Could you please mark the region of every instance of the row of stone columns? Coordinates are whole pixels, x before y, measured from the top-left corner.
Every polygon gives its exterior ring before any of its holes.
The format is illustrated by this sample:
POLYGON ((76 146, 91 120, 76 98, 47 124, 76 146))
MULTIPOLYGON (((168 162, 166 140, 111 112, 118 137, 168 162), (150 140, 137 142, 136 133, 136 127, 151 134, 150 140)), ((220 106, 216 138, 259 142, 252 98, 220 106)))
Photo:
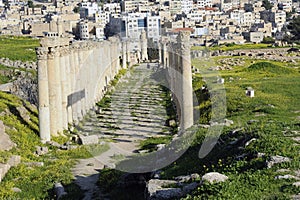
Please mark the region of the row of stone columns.
POLYGON ((38 67, 39 119, 40 136, 42 141, 49 141, 51 136, 56 136, 64 130, 68 128, 68 124, 75 124, 82 120, 87 111, 93 107, 97 101, 101 99, 109 81, 113 79, 118 72, 120 68, 119 56, 120 52, 119 40, 116 38, 101 42, 76 42, 71 45, 69 40, 64 38, 45 38, 41 40, 41 47, 37 48, 38 63, 38 67))
POLYGON ((180 31, 175 41, 169 41, 165 38, 162 38, 161 42, 161 46, 159 48, 159 60, 162 66, 167 69, 167 78, 169 83, 170 89, 172 92, 173 100, 175 103, 179 120, 180 120, 180 129, 185 130, 193 125, 193 99, 192 76, 191 62, 190 51, 190 31, 180 31))

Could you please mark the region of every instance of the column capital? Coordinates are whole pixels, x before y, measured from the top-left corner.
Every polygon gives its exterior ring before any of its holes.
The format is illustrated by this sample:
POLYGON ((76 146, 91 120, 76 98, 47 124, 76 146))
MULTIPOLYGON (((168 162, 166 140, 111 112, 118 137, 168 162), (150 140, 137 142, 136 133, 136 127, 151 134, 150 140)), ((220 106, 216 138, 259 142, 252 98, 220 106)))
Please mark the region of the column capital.
POLYGON ((49 59, 54 59, 55 56, 57 52, 57 51, 58 50, 53 47, 49 47, 49 51, 48 56, 49 59))
POLYGON ((59 52, 61 57, 68 55, 70 51, 69 48, 69 46, 63 46, 61 47, 59 52))
POLYGON ((46 60, 47 58, 48 53, 48 51, 49 53, 48 48, 44 47, 38 47, 37 49, 36 47, 36 52, 38 60, 46 60))
POLYGON ((181 51, 190 51, 191 46, 190 41, 190 31, 180 31, 177 37, 177 43, 181 45, 180 46, 181 51))

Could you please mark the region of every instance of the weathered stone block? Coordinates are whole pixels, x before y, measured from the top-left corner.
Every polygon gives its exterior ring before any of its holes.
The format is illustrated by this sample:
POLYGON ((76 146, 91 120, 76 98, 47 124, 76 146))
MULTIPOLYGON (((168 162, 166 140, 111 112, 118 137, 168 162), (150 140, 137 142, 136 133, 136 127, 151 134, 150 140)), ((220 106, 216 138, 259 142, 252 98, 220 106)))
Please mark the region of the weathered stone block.
POLYGON ((5 127, 2 121, 0 119, 0 150, 9 150, 16 146, 16 144, 11 141, 9 136, 5 133, 5 127))
POLYGON ((79 136, 79 143, 83 145, 98 144, 99 142, 98 136, 94 135, 91 135, 87 136, 79 136))
POLYGON ((209 172, 202 176, 202 180, 208 181, 210 183, 217 183, 226 181, 229 178, 225 175, 221 174, 217 172, 209 172))
POLYGON ((15 155, 11 156, 12 157, 8 160, 8 164, 13 167, 18 165, 19 163, 20 165, 21 160, 21 156, 17 155, 15 155))

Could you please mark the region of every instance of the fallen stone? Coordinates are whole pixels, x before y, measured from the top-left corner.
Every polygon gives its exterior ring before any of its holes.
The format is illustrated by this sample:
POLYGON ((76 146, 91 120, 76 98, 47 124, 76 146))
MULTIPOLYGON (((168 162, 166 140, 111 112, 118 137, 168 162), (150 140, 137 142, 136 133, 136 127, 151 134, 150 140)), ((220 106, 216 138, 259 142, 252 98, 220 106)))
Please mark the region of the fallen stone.
POLYGON ((276 155, 277 156, 271 156, 271 157, 266 163, 267 167, 269 168, 273 167, 273 165, 286 162, 290 162, 291 160, 290 158, 276 155))
POLYGON ((224 182, 229 178, 225 175, 221 174, 217 172, 209 172, 202 176, 202 180, 207 181, 210 183, 215 183, 224 182))
POLYGON ((40 167, 44 166, 44 162, 26 162, 28 163, 23 163, 26 165, 30 167, 40 167))
POLYGON ((182 190, 179 188, 162 188, 164 189, 157 190, 154 196, 153 196, 147 199, 151 200, 155 200, 154 199, 158 200, 171 199, 179 198, 179 197, 183 196, 182 190))
POLYGON ((25 107, 18 107, 16 108, 23 120, 24 119, 26 121, 30 121, 30 115, 29 117, 28 112, 25 107))
POLYGON ((163 149, 164 147, 165 149, 166 144, 157 144, 156 147, 157 147, 157 151, 159 151, 163 149))
POLYGON ((12 191, 17 193, 22 192, 22 190, 16 187, 14 187, 13 186, 12 191))
POLYGON ((224 121, 224 125, 227 126, 233 125, 234 124, 233 120, 225 119, 224 121))
POLYGON ((0 162, 0 183, 10 168, 11 166, 8 164, 1 164, 0 162))
POLYGON ((17 155, 13 155, 13 157, 12 155, 8 161, 8 164, 13 167, 18 165, 19 163, 20 165, 21 160, 21 156, 17 155))
POLYGON ((49 149, 48 151, 48 147, 46 147, 36 146, 36 152, 35 153, 40 156, 40 155, 44 155, 48 153, 49 149))
POLYGON ((175 177, 175 180, 181 183, 192 181, 193 181, 200 178, 200 175, 196 173, 193 173, 193 174, 185 176, 181 176, 175 177))
POLYGON ((292 185, 296 187, 300 187, 300 182, 294 182, 292 185))
POLYGON ((147 199, 150 200, 155 200, 162 199, 160 200, 167 199, 172 199, 181 197, 183 194, 181 188, 167 188, 169 184, 170 185, 177 184, 177 182, 172 180, 164 180, 152 179, 150 180, 149 180, 146 187, 147 187, 147 199))
POLYGON ((16 147, 16 144, 12 142, 9 136, 5 132, 5 127, 2 121, 0 119, 0 150, 5 151, 11 150, 14 147, 16 147))
POLYGON ((262 153, 258 152, 257 154, 257 158, 261 158, 265 156, 265 153, 262 153))
POLYGON ((176 121, 174 120, 169 120, 169 126, 172 127, 176 126, 176 121))
POLYGON ((183 190, 184 194, 187 194, 196 189, 199 185, 199 183, 195 182, 189 184, 185 186, 184 186, 182 190, 183 190))
POLYGON ((281 173, 290 172, 290 170, 288 169, 279 169, 275 172, 281 173))
POLYGON ((82 136, 79 136, 79 144, 86 145, 94 144, 98 144, 99 142, 98 136, 94 135, 84 136, 80 135, 82 136))
POLYGON ((62 145, 54 141, 47 141, 46 144, 48 144, 52 146, 56 147, 60 148, 59 147, 62 145))
POLYGON ((279 175, 274 178, 276 179, 291 179, 300 180, 300 178, 289 174, 285 175, 279 175))
POLYGON ((259 120, 256 120, 252 119, 254 120, 250 120, 246 123, 251 124, 259 122, 259 120))
POLYGON ((245 147, 249 146, 251 143, 257 140, 256 138, 252 138, 252 139, 248 141, 245 143, 245 147))

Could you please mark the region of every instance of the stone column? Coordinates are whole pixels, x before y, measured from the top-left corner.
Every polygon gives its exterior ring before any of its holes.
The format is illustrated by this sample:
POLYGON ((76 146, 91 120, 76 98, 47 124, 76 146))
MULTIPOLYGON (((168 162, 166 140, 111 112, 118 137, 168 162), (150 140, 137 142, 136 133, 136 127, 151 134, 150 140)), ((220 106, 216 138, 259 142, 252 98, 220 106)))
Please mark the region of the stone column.
POLYGON ((80 102, 81 108, 80 106, 81 119, 83 119, 83 117, 86 113, 86 82, 87 80, 86 73, 89 67, 89 62, 87 52, 88 54, 88 42, 84 42, 81 46, 81 47, 82 48, 78 49, 79 59, 79 67, 77 75, 79 79, 79 90, 77 91, 80 91, 80 102))
POLYGON ((158 57, 159 55, 158 60, 159 66, 163 65, 162 64, 162 52, 161 43, 159 42, 157 43, 158 49, 158 55, 159 53, 158 57))
POLYGON ((80 52, 81 46, 81 44, 77 43, 74 44, 75 46, 74 56, 75 60, 75 88, 74 92, 76 93, 76 100, 75 104, 76 108, 75 112, 77 112, 77 117, 79 121, 83 119, 81 110, 81 106, 80 91, 81 90, 80 85, 81 87, 80 78, 80 74, 79 74, 81 66, 80 55, 79 50, 80 52))
POLYGON ((168 66, 168 58, 169 60, 167 49, 167 42, 163 42, 163 64, 165 65, 163 65, 166 69, 168 66))
POLYGON ((71 124, 73 121, 72 112, 72 108, 70 104, 68 103, 70 103, 68 98, 70 94, 72 94, 71 86, 72 82, 71 67, 70 57, 72 56, 69 45, 68 47, 67 45, 65 48, 65 58, 66 76, 66 82, 65 86, 66 92, 65 97, 67 101, 67 122, 71 124))
POLYGON ((62 125, 63 129, 67 129, 68 128, 68 124, 67 107, 67 100, 68 102, 67 95, 68 95, 67 90, 67 84, 66 63, 66 57, 68 52, 67 51, 66 47, 62 47, 60 51, 60 67, 61 85, 62 103, 62 125))
POLYGON ((141 57, 142 61, 144 61, 148 60, 148 56, 147 49, 148 45, 147 47, 148 43, 147 45, 147 39, 146 32, 143 30, 140 37, 141 47, 141 57))
POLYGON ((130 51, 131 53, 130 48, 130 42, 128 39, 126 42, 126 60, 128 64, 128 67, 131 67, 131 56, 130 51))
POLYGON ((122 44, 122 67, 123 69, 127 68, 127 64, 126 61, 127 63, 126 52, 126 41, 123 41, 122 44))
POLYGON ((58 131, 60 130, 59 123, 59 117, 58 113, 59 109, 59 104, 61 104, 61 102, 58 97, 61 89, 60 84, 60 77, 58 77, 57 70, 57 66, 56 68, 57 63, 58 49, 53 47, 51 47, 48 56, 48 70, 49 90, 49 98, 50 118, 50 129, 51 135, 57 136, 58 131))
POLYGON ((56 87, 56 99, 57 112, 56 114, 57 118, 57 122, 58 132, 61 133, 63 132, 63 114, 62 97, 62 93, 61 74, 61 68, 60 70, 61 65, 59 64, 63 63, 59 60, 61 59, 60 55, 61 47, 55 47, 55 55, 54 59, 55 65, 55 73, 56 79, 55 77, 56 83, 55 82, 56 87))
POLYGON ((39 132, 42 142, 50 141, 51 137, 50 128, 50 120, 49 99, 48 77, 47 66, 47 60, 48 48, 42 47, 38 47, 36 53, 37 51, 38 63, 38 93, 39 103, 38 107, 39 113, 39 132))
POLYGON ((192 75, 191 67, 190 46, 190 32, 188 31, 181 31, 178 36, 177 39, 178 44, 180 45, 181 59, 182 82, 182 111, 181 116, 182 114, 181 130, 185 130, 193 125, 193 102, 192 75))
POLYGON ((77 106, 75 102, 76 100, 76 94, 75 96, 76 88, 76 66, 75 57, 76 57, 75 53, 76 49, 75 49, 74 45, 71 46, 70 59, 70 70, 71 88, 71 92, 69 97, 70 103, 70 105, 72 109, 72 115, 73 123, 75 123, 75 125, 78 121, 77 110, 77 106))

